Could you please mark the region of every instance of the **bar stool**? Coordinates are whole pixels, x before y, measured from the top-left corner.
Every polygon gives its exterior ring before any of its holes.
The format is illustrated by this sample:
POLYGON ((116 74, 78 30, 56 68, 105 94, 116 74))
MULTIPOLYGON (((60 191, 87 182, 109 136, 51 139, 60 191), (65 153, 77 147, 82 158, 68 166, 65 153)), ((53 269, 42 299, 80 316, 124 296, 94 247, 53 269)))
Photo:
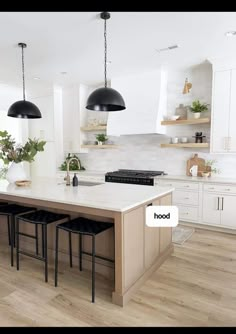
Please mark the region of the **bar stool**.
MULTIPOLYGON (((15 265, 14 264, 14 255, 15 235, 15 226, 16 216, 24 213, 36 210, 36 208, 23 206, 16 204, 6 204, 8 205, 0 206, 0 216, 7 216, 8 230, 9 245, 11 245, 11 266, 15 265), (11 225, 10 223, 11 220, 11 225)), ((36 250, 38 247, 38 231, 36 228, 35 232, 35 236, 30 235, 26 234, 25 236, 33 238, 36 240, 36 250)))
POLYGON ((47 225, 60 220, 65 219, 70 220, 70 214, 64 214, 56 213, 44 210, 38 210, 33 212, 21 215, 16 217, 16 254, 17 270, 19 270, 19 253, 39 260, 45 262, 45 282, 48 282, 48 266, 47 243, 47 225), (19 231, 19 221, 28 223, 35 224, 35 226, 41 225, 42 229, 42 256, 39 256, 36 251, 36 255, 19 249, 19 235, 26 235, 19 231))
POLYGON ((80 217, 64 223, 56 225, 56 231, 55 264, 55 287, 57 287, 58 281, 58 255, 59 233, 59 229, 69 232, 69 249, 70 263, 70 267, 72 267, 72 252, 71 237, 71 233, 79 234, 79 251, 80 267, 80 271, 82 271, 82 254, 92 255, 92 303, 96 302, 95 301, 95 257, 97 257, 110 262, 114 262, 114 260, 99 256, 95 254, 95 237, 100 233, 114 226, 114 224, 105 222, 96 221, 86 218, 80 217), (82 250, 82 239, 83 235, 88 235, 92 237, 92 253, 89 253, 82 250))
MULTIPOLYGON (((11 241, 10 230, 10 225, 9 218, 7 219, 8 231, 8 237, 9 247, 11 245, 11 241)), ((0 207, 3 206, 5 206, 9 204, 6 202, 0 202, 0 207)))

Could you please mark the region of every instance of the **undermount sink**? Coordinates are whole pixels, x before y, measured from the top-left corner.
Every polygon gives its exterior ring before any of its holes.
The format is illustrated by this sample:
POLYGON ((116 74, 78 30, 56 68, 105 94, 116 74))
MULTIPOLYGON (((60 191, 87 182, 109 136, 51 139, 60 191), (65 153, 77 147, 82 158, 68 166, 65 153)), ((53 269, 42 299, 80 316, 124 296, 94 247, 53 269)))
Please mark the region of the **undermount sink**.
MULTIPOLYGON (((79 181, 78 184, 78 186, 94 186, 102 184, 102 183, 95 182, 83 181, 79 181)), ((60 182, 62 183, 58 183, 58 185, 66 185, 66 183, 64 182, 60 182)))
POLYGON ((78 185, 87 186, 93 186, 102 184, 102 183, 85 181, 80 181, 79 180, 78 185))

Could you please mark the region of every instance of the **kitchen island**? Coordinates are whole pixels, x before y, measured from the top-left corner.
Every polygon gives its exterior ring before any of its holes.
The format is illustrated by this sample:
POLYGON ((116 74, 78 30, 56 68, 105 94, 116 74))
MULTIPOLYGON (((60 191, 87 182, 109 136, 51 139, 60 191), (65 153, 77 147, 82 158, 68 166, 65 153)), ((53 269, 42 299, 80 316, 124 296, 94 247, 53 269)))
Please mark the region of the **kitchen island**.
MULTIPOLYGON (((170 227, 154 228, 147 227, 145 223, 145 210, 148 205, 171 205, 173 188, 132 185, 128 184, 106 183, 97 185, 72 187, 60 182, 55 178, 36 178, 29 187, 19 187, 14 184, 10 184, 5 180, 0 181, 0 200, 21 204, 25 204, 57 212, 69 212, 72 217, 82 216, 96 220, 114 223, 114 231, 108 230, 97 238, 96 253, 115 260, 114 268, 108 267, 100 259, 96 265, 96 270, 105 275, 114 271, 114 290, 112 294, 112 302, 122 306, 129 300, 133 293, 163 262, 169 256, 173 250, 170 227)), ((53 259, 54 251, 55 225, 50 223, 49 230, 48 246, 51 250, 51 256, 53 259)), ((60 251, 64 255, 68 250, 67 240, 65 240, 60 251)), ((83 247, 85 251, 90 251, 90 239, 84 241, 83 247)), ((78 240, 76 237, 73 241, 73 249, 78 250, 78 240)), ((89 269, 90 260, 89 255, 85 260, 89 269)), ((27 233, 32 226, 23 226, 27 233)), ((30 243, 28 247, 34 249, 34 244, 30 243)), ((72 256, 78 256, 75 252, 72 256)), ((1 238, 5 237, 1 233, 1 238)))

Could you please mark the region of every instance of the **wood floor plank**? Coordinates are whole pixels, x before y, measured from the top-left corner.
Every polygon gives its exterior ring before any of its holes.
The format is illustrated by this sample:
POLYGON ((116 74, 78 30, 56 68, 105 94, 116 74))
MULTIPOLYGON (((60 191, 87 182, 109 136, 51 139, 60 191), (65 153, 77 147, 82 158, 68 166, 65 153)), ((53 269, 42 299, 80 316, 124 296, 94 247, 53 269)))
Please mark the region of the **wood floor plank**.
POLYGON ((9 249, 5 239, 0 245, 0 326, 28 326, 32 327, 45 326, 173 326, 236 326, 236 236, 218 232, 196 229, 192 237, 180 246, 176 246, 173 254, 151 277, 135 294, 127 305, 123 308, 111 303, 111 293, 115 284, 96 273, 96 304, 91 304, 91 273, 87 271, 80 272, 77 266, 70 268, 66 263, 59 263, 59 286, 55 289, 53 278, 54 270, 52 262, 49 267, 49 283, 44 283, 43 264, 30 258, 21 257, 20 272, 10 266, 10 256, 9 249))

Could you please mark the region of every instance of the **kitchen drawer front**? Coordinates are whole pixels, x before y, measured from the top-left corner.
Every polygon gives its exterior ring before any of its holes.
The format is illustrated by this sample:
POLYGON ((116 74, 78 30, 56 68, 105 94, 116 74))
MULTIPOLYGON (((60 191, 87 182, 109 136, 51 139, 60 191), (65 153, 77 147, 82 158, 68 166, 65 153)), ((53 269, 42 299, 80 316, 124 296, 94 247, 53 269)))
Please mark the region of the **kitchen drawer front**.
POLYGON ((194 190, 196 190, 196 192, 199 188, 199 184, 196 182, 189 182, 170 180, 158 180, 158 185, 163 186, 168 186, 173 187, 177 189, 194 190))
POLYGON ((199 196, 198 192, 194 192, 188 191, 178 190, 178 189, 173 192, 173 204, 178 204, 191 205, 195 205, 197 206, 199 202, 199 196))
POLYGON ((228 185, 210 184, 204 184, 204 191, 214 192, 225 193, 232 194, 236 194, 236 186, 232 185, 228 185))
POLYGON ((198 221, 198 207, 189 207, 181 205, 177 205, 177 206, 179 210, 179 220, 182 221, 198 221))

